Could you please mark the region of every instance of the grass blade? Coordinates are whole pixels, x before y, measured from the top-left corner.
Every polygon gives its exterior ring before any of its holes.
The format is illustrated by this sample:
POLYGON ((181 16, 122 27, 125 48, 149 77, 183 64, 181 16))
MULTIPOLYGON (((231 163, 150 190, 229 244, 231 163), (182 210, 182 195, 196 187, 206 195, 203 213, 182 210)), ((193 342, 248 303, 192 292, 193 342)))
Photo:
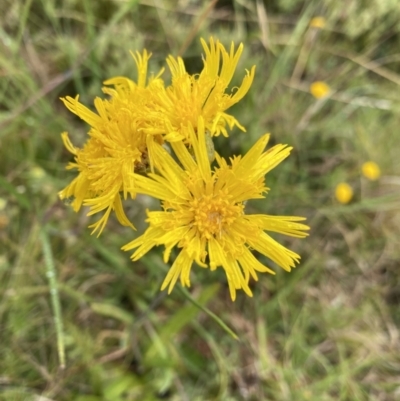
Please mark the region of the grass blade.
POLYGON ((48 279, 49 283, 51 298, 52 305, 54 314, 54 319, 56 331, 57 339, 57 344, 60 366, 63 370, 65 367, 65 349, 64 340, 63 325, 61 313, 61 307, 54 263, 53 256, 50 244, 45 228, 41 228, 40 237, 46 268, 46 275, 48 279))

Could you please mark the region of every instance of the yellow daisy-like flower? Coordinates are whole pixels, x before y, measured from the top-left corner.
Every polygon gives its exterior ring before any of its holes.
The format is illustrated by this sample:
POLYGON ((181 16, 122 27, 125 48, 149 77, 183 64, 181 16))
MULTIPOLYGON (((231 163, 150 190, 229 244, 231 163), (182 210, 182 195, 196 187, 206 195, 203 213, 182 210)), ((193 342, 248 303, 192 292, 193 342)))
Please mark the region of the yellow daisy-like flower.
POLYGON ((362 172, 364 176, 368 179, 373 181, 379 179, 379 178, 381 174, 380 168, 378 164, 372 161, 369 161, 362 164, 362 172))
MULTIPOLYGON (((61 136, 66 147, 75 157, 75 162, 69 164, 66 169, 77 169, 79 174, 70 184, 59 193, 61 199, 72 199, 72 207, 77 212, 83 205, 91 207, 88 215, 104 212, 103 217, 91 226, 100 235, 105 225, 111 212, 114 211, 121 225, 133 227, 124 212, 121 199, 121 193, 125 199, 136 196, 134 176, 136 172, 143 172, 147 167, 149 163, 147 144, 147 136, 143 130, 151 124, 148 117, 151 106, 151 95, 164 85, 159 78, 161 72, 155 77, 148 79, 147 74, 148 61, 151 55, 145 50, 141 53, 132 54, 138 70, 138 78, 136 83, 124 77, 116 77, 105 82, 106 85, 113 85, 115 89, 109 88, 102 88, 105 94, 110 95, 109 99, 96 98, 94 102, 98 114, 91 111, 79 102, 79 97, 74 98, 68 97, 61 99, 67 108, 91 126, 89 133, 89 138, 83 148, 77 148, 71 143, 66 131, 61 136)), ((154 139, 162 142, 162 137, 158 136, 154 139)))
POLYGON ((313 82, 310 86, 310 91, 313 96, 318 99, 326 97, 330 92, 330 88, 325 82, 321 81, 315 81, 317 82, 313 82))
POLYGON ((346 204, 350 202, 353 197, 353 190, 351 186, 349 184, 342 182, 337 185, 335 191, 335 196, 338 201, 343 204, 346 204))
POLYGON ((190 286, 190 272, 193 262, 202 267, 214 270, 221 266, 225 270, 232 300, 236 298, 236 290, 243 289, 247 295, 253 296, 249 286, 250 276, 257 281, 257 272, 275 273, 260 263, 252 253, 253 249, 266 256, 288 272, 299 262, 300 256, 286 248, 269 236, 265 231, 270 231, 301 238, 306 236, 307 226, 297 222, 305 219, 301 217, 257 215, 246 215, 244 211, 244 202, 249 199, 262 198, 268 190, 264 182, 264 176, 289 155, 291 148, 284 145, 277 145, 264 152, 270 135, 261 137, 244 157, 239 156, 232 159, 230 165, 222 158, 216 155, 219 167, 212 171, 207 154, 205 135, 206 126, 204 120, 200 117, 195 129, 189 125, 187 135, 193 148, 194 159, 182 141, 174 142, 171 145, 182 166, 177 163, 162 146, 152 142, 152 153, 158 174, 150 174, 146 177, 138 176, 136 180, 137 191, 162 200, 162 211, 147 212, 149 227, 144 234, 123 247, 125 251, 137 248, 131 257, 135 262, 156 245, 165 245, 164 262, 167 263, 172 249, 176 246, 181 249, 161 287, 171 292, 179 277, 183 286, 190 286))
POLYGON ((215 41, 211 37, 209 46, 202 38, 201 43, 205 53, 204 67, 200 74, 189 75, 181 58, 168 57, 167 63, 172 75, 172 84, 164 90, 160 90, 155 96, 155 101, 158 105, 157 112, 153 117, 158 118, 157 127, 147 132, 156 133, 162 132, 166 134, 164 139, 170 141, 184 140, 188 141, 187 128, 190 124, 195 130, 200 116, 204 119, 206 130, 213 136, 223 135, 228 136, 227 125, 231 130, 235 125, 245 132, 244 127, 231 115, 224 112, 244 97, 252 84, 255 72, 255 65, 248 71, 243 79, 241 86, 231 93, 225 93, 231 81, 243 50, 243 44, 240 44, 236 51, 232 42, 229 53, 219 41, 215 41))

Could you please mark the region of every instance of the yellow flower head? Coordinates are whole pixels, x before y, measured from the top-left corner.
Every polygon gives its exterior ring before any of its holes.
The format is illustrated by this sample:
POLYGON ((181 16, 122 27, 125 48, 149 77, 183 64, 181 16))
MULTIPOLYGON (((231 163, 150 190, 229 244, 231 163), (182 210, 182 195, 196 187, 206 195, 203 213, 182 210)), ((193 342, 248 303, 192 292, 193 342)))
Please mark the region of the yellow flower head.
POLYGON ((243 289, 247 295, 253 296, 249 286, 250 276, 257 280, 257 272, 275 273, 258 261, 251 251, 253 249, 266 256, 288 272, 299 262, 300 256, 281 245, 268 235, 265 231, 270 231, 301 238, 307 235, 304 231, 310 229, 305 225, 297 222, 305 219, 300 217, 258 215, 245 215, 244 202, 249 199, 263 198, 268 189, 264 182, 264 176, 289 155, 291 149, 285 145, 277 145, 267 151, 264 151, 270 135, 263 135, 244 157, 234 157, 229 165, 223 158, 216 155, 218 166, 213 172, 210 166, 206 148, 205 133, 206 128, 204 119, 200 117, 195 129, 189 125, 187 135, 193 148, 194 159, 182 141, 170 143, 182 167, 177 163, 162 146, 152 142, 152 153, 158 174, 150 174, 146 177, 138 176, 136 182, 138 192, 150 195, 162 201, 162 211, 147 211, 149 227, 144 234, 122 248, 126 250, 136 249, 132 256, 132 260, 137 260, 155 246, 165 245, 164 262, 167 263, 172 249, 176 246, 181 250, 164 281, 161 289, 167 288, 170 293, 179 277, 183 286, 190 286, 190 272, 193 262, 202 267, 214 270, 221 267, 225 270, 232 300, 236 298, 236 290, 243 289))
POLYGON ((196 129, 199 116, 203 118, 206 130, 213 136, 223 135, 228 136, 227 125, 231 130, 235 125, 245 132, 244 127, 231 115, 225 113, 226 110, 243 98, 248 91, 253 81, 255 70, 255 65, 247 72, 240 86, 230 93, 226 91, 231 81, 244 47, 241 43, 236 51, 232 42, 229 53, 219 41, 215 41, 211 37, 209 46, 202 38, 201 42, 205 55, 203 62, 204 66, 200 74, 189 75, 186 70, 182 58, 167 57, 167 63, 172 75, 172 84, 164 90, 160 91, 155 97, 158 104, 158 130, 149 131, 150 133, 162 131, 166 134, 165 141, 188 140, 187 134, 189 125, 196 129))
POLYGON ((350 202, 353 197, 353 191, 350 185, 346 183, 342 182, 337 185, 335 191, 335 196, 338 201, 343 204, 346 204, 350 202))
POLYGON ((317 17, 312 18, 309 25, 314 28, 323 29, 326 25, 326 20, 325 18, 321 16, 317 16, 317 17))
POLYGON ((362 172, 365 177, 370 180, 376 180, 380 178, 381 172, 379 167, 378 164, 372 161, 369 161, 362 164, 362 172))
MULTIPOLYGON (((66 131, 61 136, 66 147, 75 157, 75 162, 69 164, 66 169, 78 169, 78 175, 69 185, 60 192, 61 199, 72 199, 72 207, 77 212, 83 205, 91 207, 88 215, 104 212, 100 220, 90 226, 100 235, 107 221, 111 211, 115 211, 117 218, 122 225, 133 227, 124 212, 120 193, 125 199, 129 196, 133 199, 136 195, 134 179, 136 171, 143 172, 149 165, 147 143, 147 137, 143 130, 150 125, 148 117, 151 106, 151 96, 154 90, 164 85, 158 75, 147 80, 147 69, 148 61, 151 55, 144 50, 142 56, 139 52, 133 55, 138 71, 137 83, 123 77, 116 77, 105 82, 106 85, 113 85, 115 89, 109 88, 103 88, 104 93, 111 95, 109 99, 96 98, 94 102, 97 112, 96 114, 79 102, 79 95, 75 98, 68 97, 61 99, 68 109, 90 125, 89 138, 83 148, 77 148, 71 143, 66 131)), ((161 135, 155 140, 162 141, 161 135)))
POLYGON ((330 88, 325 82, 321 81, 315 81, 317 82, 313 82, 310 86, 310 91, 313 96, 318 99, 326 97, 330 92, 330 88))

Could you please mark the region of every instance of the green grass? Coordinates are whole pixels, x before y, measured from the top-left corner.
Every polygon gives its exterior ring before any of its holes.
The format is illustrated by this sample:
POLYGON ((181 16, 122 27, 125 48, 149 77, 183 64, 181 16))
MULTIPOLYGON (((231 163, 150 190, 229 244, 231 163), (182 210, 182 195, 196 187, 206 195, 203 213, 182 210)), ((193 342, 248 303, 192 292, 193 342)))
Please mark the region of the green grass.
MULTIPOLYGON (((400 398, 400 289, 400 167, 399 156, 400 76, 398 3, 376 0, 362 7, 354 0, 344 9, 337 1, 312 2, 296 0, 277 2, 219 0, 214 8, 196 0, 156 2, 142 0, 116 1, 5 0, 0 18, 0 400, 74 400, 81 401, 164 400, 394 401, 400 398), (306 216, 311 227, 310 238, 282 240, 302 256, 302 264, 290 274, 278 269, 276 276, 263 276, 253 286, 253 299, 240 292, 232 304, 223 273, 193 269, 190 291, 182 291, 178 285, 170 296, 158 291, 168 267, 163 264, 159 250, 134 263, 119 248, 137 235, 111 218, 101 238, 91 237, 85 210, 76 214, 56 196, 73 175, 64 169, 71 157, 63 147, 59 133, 67 130, 75 142, 83 144, 88 127, 64 108, 58 97, 79 94, 82 102, 91 107, 95 96, 101 95, 102 81, 117 74, 133 77, 134 65, 128 51, 145 48, 152 52, 152 71, 158 71, 168 54, 182 54, 191 73, 201 69, 199 37, 217 36, 224 44, 243 41, 245 48, 238 72, 257 64, 256 79, 248 96, 231 111, 247 129, 247 133, 233 131, 228 141, 218 138, 215 145, 222 155, 245 152, 264 132, 271 132, 271 143, 287 143, 294 147, 291 157, 268 175, 267 183, 271 190, 267 199, 248 203, 248 212, 306 216), (350 205, 339 205, 334 197, 335 185, 344 180, 352 185, 356 194, 350 205), (318 80, 326 81, 334 91, 331 97, 319 102, 309 94, 309 83, 318 80), (379 163, 383 174, 378 182, 370 182, 360 175, 361 164, 369 159, 379 163), (324 15, 328 26, 320 32, 309 28, 310 17, 324 15)), ((143 232, 142 214, 148 206, 141 200, 130 205, 128 212, 143 232)))

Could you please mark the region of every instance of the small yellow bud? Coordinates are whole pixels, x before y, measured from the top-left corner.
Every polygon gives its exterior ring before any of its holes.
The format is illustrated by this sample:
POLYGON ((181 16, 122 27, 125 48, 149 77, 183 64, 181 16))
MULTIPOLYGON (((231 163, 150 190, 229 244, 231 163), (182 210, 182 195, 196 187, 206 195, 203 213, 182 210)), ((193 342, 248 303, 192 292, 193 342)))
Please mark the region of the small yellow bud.
POLYGON ((346 204, 350 202, 353 197, 353 191, 350 185, 346 183, 342 182, 337 185, 335 191, 335 196, 338 201, 343 204, 346 204))
POLYGON ((46 173, 45 172, 41 167, 35 166, 30 169, 29 173, 31 177, 31 178, 36 179, 40 179, 44 178, 46 173))
POLYGON ((317 16, 317 17, 312 18, 309 25, 314 28, 322 29, 324 28, 326 24, 326 20, 325 18, 321 16, 317 16))
POLYGON ((310 86, 310 91, 313 96, 318 99, 326 97, 329 93, 330 92, 330 88, 325 82, 321 81, 315 81, 317 82, 313 82, 310 86))
POLYGON ((376 180, 380 177, 381 173, 379 166, 375 162, 371 161, 367 161, 369 162, 365 162, 362 166, 362 173, 367 179, 372 180, 376 180))
POLYGON ((0 198, 0 211, 1 211, 5 210, 7 203, 6 199, 4 198, 0 198))

